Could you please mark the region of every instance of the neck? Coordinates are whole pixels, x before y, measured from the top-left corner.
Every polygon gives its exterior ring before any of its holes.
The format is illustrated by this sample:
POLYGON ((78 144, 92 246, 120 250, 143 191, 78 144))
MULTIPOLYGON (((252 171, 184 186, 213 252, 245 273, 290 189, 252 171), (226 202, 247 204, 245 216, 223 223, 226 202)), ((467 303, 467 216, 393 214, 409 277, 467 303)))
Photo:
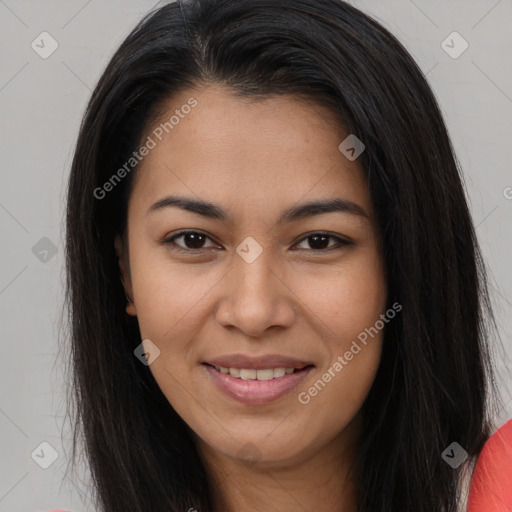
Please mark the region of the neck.
POLYGON ((320 449, 316 447, 295 457, 293 461, 259 461, 251 463, 227 456, 208 446, 198 439, 200 454, 210 472, 212 479, 214 510, 226 512, 252 512, 256 510, 287 512, 326 510, 337 512, 357 512, 356 490, 353 474, 349 471, 354 460, 359 422, 353 421, 332 441, 320 449))

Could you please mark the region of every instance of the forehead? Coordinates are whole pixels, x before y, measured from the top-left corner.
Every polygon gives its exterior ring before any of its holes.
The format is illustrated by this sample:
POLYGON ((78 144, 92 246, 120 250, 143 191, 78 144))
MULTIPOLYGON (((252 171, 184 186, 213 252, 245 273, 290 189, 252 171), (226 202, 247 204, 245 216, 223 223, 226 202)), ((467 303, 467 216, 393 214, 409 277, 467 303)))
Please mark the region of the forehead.
POLYGON ((339 151, 338 146, 348 135, 334 113, 324 107, 289 96, 271 96, 257 100, 235 97, 229 90, 217 85, 183 91, 166 102, 159 118, 148 129, 143 139, 151 138, 154 146, 144 158, 139 166, 133 190, 134 200, 145 203, 157 201, 166 194, 182 193, 204 200, 254 211, 318 198, 341 197, 357 202, 367 211, 371 211, 364 173, 358 161, 350 161, 339 151))

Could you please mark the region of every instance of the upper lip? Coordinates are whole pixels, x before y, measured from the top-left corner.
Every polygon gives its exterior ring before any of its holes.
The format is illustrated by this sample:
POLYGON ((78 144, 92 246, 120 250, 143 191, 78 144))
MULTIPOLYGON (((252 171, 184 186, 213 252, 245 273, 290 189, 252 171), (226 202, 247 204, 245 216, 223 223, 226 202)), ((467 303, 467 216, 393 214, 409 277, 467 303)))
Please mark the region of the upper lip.
POLYGON ((279 367, 300 369, 311 364, 291 357, 275 354, 262 355, 257 357, 253 357, 242 354, 229 354, 231 355, 219 356, 205 361, 205 363, 215 366, 231 368, 252 369, 260 369, 279 368, 279 367))

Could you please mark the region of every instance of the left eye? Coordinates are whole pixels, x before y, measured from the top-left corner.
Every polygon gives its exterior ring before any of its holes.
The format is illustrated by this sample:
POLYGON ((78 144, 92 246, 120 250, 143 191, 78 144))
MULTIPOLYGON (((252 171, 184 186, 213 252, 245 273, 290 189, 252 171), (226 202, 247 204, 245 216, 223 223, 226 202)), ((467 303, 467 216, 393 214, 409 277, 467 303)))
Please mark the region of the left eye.
POLYGON ((338 243, 334 245, 334 247, 338 246, 338 248, 352 244, 349 241, 335 236, 323 233, 314 233, 302 238, 301 242, 309 240, 309 244, 311 247, 311 249, 305 249, 308 250, 320 251, 331 250, 333 246, 323 247, 326 241, 330 239, 334 240, 338 243))
MULTIPOLYGON (((170 244, 174 245, 173 250, 188 252, 200 251, 201 250, 207 248, 215 247, 215 245, 204 247, 205 240, 211 240, 208 236, 203 233, 196 231, 184 231, 162 241, 165 244, 170 244), (177 239, 183 239, 184 246, 175 242, 177 239)), ((300 240, 299 244, 309 240, 310 248, 299 248, 302 250, 322 251, 331 250, 333 245, 325 247, 325 243, 331 239, 337 242, 334 246, 338 245, 338 248, 352 244, 349 241, 335 236, 323 233, 313 233, 300 240)))

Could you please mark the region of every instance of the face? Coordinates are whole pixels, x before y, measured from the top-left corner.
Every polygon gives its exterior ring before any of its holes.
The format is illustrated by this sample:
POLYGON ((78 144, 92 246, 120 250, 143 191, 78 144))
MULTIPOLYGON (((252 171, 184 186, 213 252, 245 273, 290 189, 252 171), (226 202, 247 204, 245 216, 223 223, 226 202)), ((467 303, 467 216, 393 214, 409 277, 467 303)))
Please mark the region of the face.
POLYGON ((382 336, 381 319, 386 307, 386 290, 383 265, 366 180, 358 160, 351 161, 337 148, 347 135, 329 110, 289 97, 271 97, 259 102, 237 99, 219 85, 187 91, 171 99, 162 123, 177 115, 165 131, 157 121, 147 134, 154 143, 137 170, 128 209, 128 234, 126 246, 115 238, 125 287, 133 303, 126 312, 137 317, 145 347, 150 354, 156 346, 160 352, 148 367, 171 405, 196 434, 198 442, 219 455, 270 465, 291 464, 334 443, 356 416, 373 383, 381 355, 382 336), (331 202, 322 208, 307 205, 314 202, 331 202))

